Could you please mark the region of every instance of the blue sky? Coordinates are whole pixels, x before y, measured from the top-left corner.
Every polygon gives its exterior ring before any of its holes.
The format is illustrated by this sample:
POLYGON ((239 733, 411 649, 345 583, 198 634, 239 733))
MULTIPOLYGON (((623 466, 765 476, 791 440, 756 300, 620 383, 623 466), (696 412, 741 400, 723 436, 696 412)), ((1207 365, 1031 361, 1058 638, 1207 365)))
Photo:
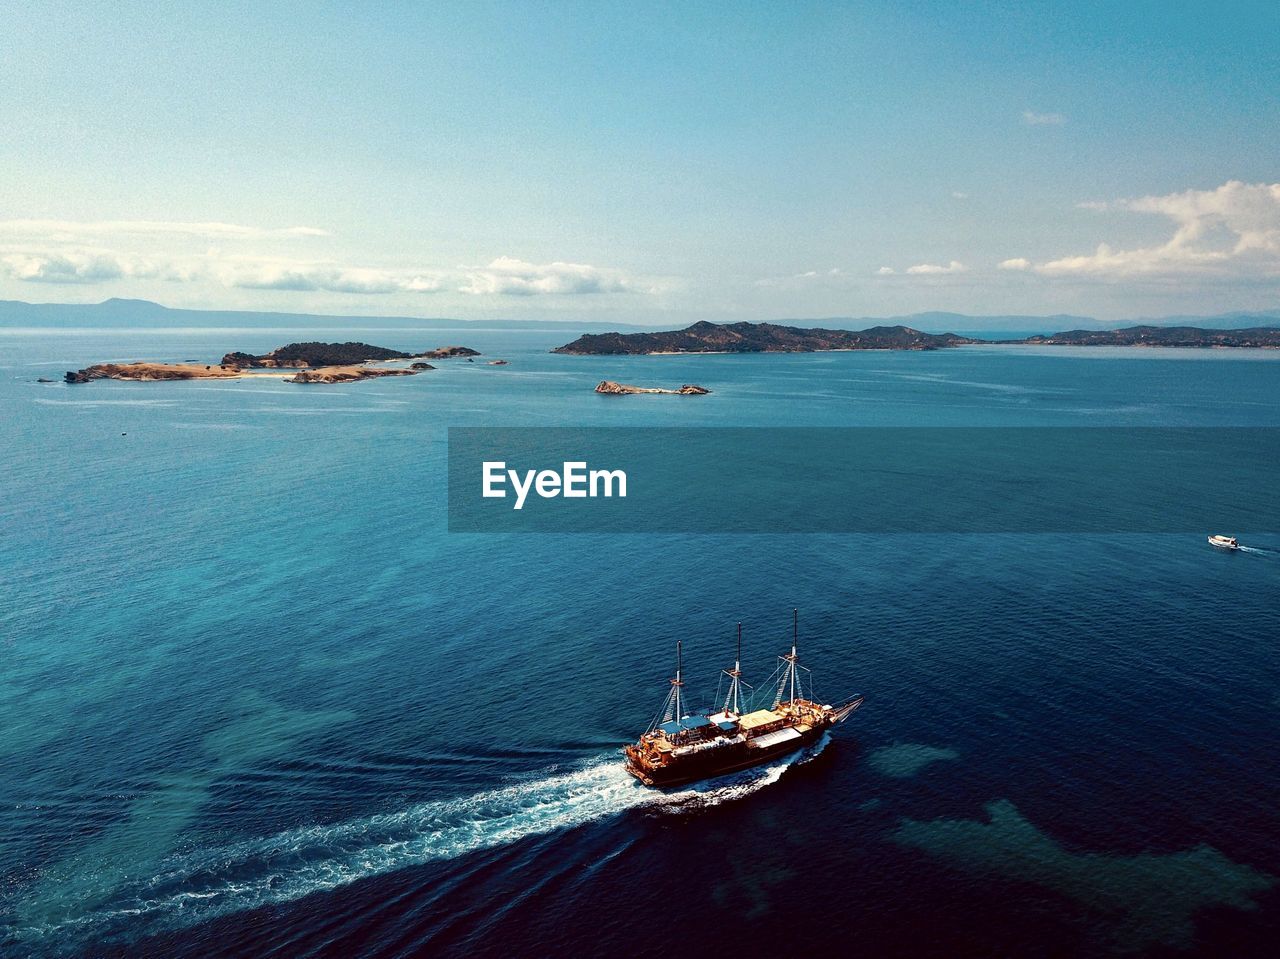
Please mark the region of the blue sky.
POLYGON ((736 4, 482 3, 30 4, 0 12, 0 298, 76 302, 131 295, 180 306, 471 317, 586 318, 638 322, 900 314, 937 309, 977 313, 1088 313, 1106 318, 1280 307, 1280 7, 1274 4, 736 4))

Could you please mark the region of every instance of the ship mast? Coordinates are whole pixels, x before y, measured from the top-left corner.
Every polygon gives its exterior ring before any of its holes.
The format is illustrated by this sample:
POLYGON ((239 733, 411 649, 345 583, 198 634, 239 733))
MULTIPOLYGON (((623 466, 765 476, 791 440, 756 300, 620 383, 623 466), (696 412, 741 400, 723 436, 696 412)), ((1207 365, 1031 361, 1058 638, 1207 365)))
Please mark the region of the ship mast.
POLYGON ((779 684, 774 704, 775 708, 783 702, 782 695, 785 690, 788 695, 786 702, 794 703, 796 699, 798 679, 797 675, 798 657, 797 651, 798 639, 798 609, 793 609, 793 641, 790 654, 779 657, 787 663, 779 684))
POLYGON ((741 622, 737 623, 737 651, 733 670, 722 671, 732 679, 723 707, 723 712, 741 713, 740 689, 743 684, 740 678, 742 674, 740 667, 742 626, 741 622))
POLYGON ((682 677, 682 642, 677 640, 677 668, 674 678, 670 680, 671 688, 664 713, 664 721, 679 720, 683 718, 682 697, 681 691, 683 686, 682 677))

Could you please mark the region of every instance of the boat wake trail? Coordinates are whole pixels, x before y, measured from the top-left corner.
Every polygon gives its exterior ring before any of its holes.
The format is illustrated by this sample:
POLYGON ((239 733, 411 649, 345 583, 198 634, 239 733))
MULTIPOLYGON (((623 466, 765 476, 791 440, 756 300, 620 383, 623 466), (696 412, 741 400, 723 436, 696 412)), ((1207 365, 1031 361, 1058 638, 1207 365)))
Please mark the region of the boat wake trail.
POLYGON ((771 764, 676 791, 658 792, 639 785, 614 757, 597 759, 576 770, 452 799, 422 803, 404 810, 335 824, 299 828, 223 846, 169 855, 151 877, 122 884, 96 905, 51 921, 14 930, 22 941, 49 941, 93 935, 98 941, 120 938, 130 940, 207 921, 227 914, 285 902, 403 868, 451 859, 640 808, 666 814, 685 813, 746 797, 777 781, 788 767, 809 760, 826 746, 826 737, 810 748, 771 764))

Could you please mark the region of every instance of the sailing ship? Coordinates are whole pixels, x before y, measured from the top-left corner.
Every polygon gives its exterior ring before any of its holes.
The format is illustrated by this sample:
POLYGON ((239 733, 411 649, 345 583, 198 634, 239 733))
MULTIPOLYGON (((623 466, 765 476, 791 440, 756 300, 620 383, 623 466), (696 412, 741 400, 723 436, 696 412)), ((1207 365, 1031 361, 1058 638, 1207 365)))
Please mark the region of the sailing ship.
POLYGON ((718 711, 708 714, 686 713, 682 664, 682 643, 677 642, 676 671, 664 704, 654 721, 635 744, 624 747, 627 771, 649 787, 670 788, 735 772, 785 756, 816 742, 835 725, 842 722, 864 702, 860 694, 837 705, 823 704, 805 696, 803 675, 809 671, 798 662, 798 612, 793 610, 793 640, 790 652, 780 657, 776 683, 768 684, 774 695, 768 709, 745 706, 743 691, 752 689, 741 677, 741 623, 738 627, 737 655, 733 669, 721 671, 730 680, 723 701, 717 696, 718 711))

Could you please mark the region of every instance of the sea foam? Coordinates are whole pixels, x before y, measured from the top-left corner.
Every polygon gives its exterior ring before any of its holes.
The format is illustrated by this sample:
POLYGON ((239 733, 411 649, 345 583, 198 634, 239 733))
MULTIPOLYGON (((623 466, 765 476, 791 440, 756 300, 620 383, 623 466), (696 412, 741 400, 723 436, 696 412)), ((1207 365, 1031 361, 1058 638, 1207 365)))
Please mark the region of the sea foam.
POLYGON ((642 808, 664 814, 682 814, 742 799, 778 781, 787 768, 815 757, 829 742, 826 737, 810 748, 770 764, 675 791, 659 792, 638 784, 614 757, 596 759, 577 769, 459 797, 422 803, 401 810, 333 824, 302 827, 221 846, 173 854, 162 860, 151 878, 123 882, 106 901, 81 913, 52 923, 32 924, 12 931, 26 942, 112 937, 113 927, 127 919, 130 939, 193 925, 228 914, 285 902, 404 868, 455 858, 642 808))

